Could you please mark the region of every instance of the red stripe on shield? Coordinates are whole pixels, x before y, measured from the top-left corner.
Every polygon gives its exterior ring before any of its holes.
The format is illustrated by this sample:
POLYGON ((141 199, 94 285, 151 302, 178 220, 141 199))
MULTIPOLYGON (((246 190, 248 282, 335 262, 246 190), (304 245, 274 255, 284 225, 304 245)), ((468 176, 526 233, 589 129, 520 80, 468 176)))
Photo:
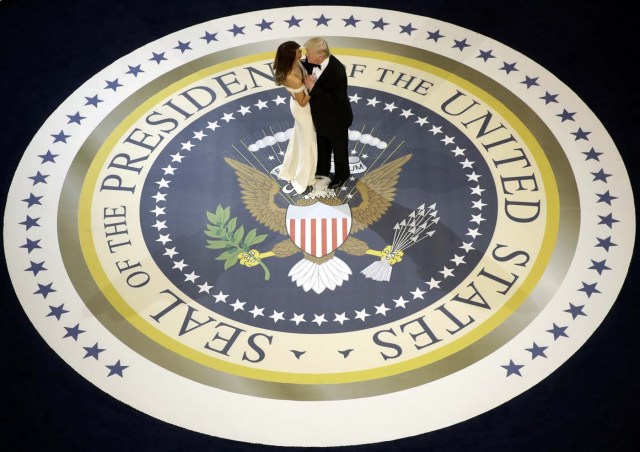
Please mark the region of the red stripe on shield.
POLYGON ((348 227, 348 219, 346 218, 342 218, 342 238, 341 243, 343 243, 347 238, 349 230, 348 227))

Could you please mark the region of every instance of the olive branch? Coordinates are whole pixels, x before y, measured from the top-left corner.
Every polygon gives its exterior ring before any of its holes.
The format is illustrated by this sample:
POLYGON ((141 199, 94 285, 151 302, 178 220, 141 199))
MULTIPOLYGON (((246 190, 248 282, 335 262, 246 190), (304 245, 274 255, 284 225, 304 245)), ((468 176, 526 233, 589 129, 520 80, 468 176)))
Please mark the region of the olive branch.
MULTIPOLYGON (((245 253, 249 253, 251 246, 263 242, 268 234, 257 235, 256 229, 252 229, 245 235, 244 226, 237 227, 237 218, 230 218, 230 207, 224 208, 218 204, 215 213, 207 211, 207 218, 209 222, 205 231, 205 234, 213 239, 207 241, 206 248, 212 249, 225 250, 214 259, 224 261, 224 269, 226 270, 233 266, 239 261, 241 254, 245 253)), ((259 259, 258 264, 262 267, 265 273, 265 280, 269 280, 270 276, 270 272, 264 263, 259 259)))

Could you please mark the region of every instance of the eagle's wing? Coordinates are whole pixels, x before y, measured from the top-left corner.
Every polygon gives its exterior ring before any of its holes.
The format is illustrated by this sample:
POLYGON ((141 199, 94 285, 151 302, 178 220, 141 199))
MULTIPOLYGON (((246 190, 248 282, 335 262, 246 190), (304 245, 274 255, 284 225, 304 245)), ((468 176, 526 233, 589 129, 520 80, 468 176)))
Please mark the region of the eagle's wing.
POLYGON ((357 181, 356 186, 361 195, 362 201, 358 206, 352 209, 352 225, 351 232, 352 234, 368 227, 383 216, 391 204, 395 197, 396 186, 399 175, 403 165, 411 158, 411 153, 387 163, 369 172, 363 177, 357 181))
POLYGON ((226 163, 234 169, 241 189, 243 201, 247 209, 255 219, 265 226, 274 231, 284 235, 288 235, 286 228, 286 209, 278 206, 275 202, 275 198, 280 190, 280 185, 268 175, 250 166, 233 159, 225 157, 226 163))
POLYGON ((340 250, 352 255, 361 256, 365 254, 368 249, 369 251, 369 245, 365 242, 356 238, 351 235, 349 235, 345 242, 340 246, 340 250))

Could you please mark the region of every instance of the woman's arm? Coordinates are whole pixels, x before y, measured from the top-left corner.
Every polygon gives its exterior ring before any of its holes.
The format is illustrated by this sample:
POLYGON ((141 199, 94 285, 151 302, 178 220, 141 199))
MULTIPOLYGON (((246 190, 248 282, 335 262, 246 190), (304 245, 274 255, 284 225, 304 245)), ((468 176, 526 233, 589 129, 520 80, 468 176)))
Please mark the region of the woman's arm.
POLYGON ((303 90, 303 91, 296 93, 291 93, 295 96, 294 97, 300 106, 304 107, 305 106, 309 103, 311 96, 307 92, 303 90))
POLYGON ((300 78, 292 74, 290 74, 287 78, 284 85, 295 90, 300 90, 297 92, 291 93, 299 105, 303 107, 307 105, 311 97, 304 89, 304 86, 300 78))

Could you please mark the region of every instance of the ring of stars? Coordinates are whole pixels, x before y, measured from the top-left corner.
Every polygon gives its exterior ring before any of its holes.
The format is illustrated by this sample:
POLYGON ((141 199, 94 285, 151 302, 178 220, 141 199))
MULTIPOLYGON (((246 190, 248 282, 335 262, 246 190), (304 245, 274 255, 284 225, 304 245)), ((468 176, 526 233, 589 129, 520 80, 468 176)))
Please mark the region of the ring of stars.
MULTIPOLYGON (((101 91, 83 92, 77 103, 82 108, 64 113, 65 128, 43 132, 50 136, 49 147, 37 156, 42 160, 34 174, 28 176, 31 191, 20 197, 24 209, 29 213, 38 208, 45 209, 47 205, 47 185, 53 184, 48 169, 73 156, 68 148, 77 150, 80 145, 74 134, 85 120, 100 112, 107 99, 118 96, 129 83, 154 76, 154 71, 204 46, 217 46, 222 49, 229 41, 243 39, 246 28, 259 27, 262 34, 281 28, 300 28, 302 23, 309 27, 326 27, 339 25, 348 30, 364 28, 372 32, 396 33, 410 39, 416 36, 423 36, 425 46, 448 48, 481 60, 486 65, 486 70, 501 73, 502 77, 518 77, 525 90, 539 90, 538 100, 556 116, 561 123, 575 124, 579 119, 569 105, 562 105, 563 100, 560 94, 543 89, 539 75, 522 73, 517 61, 501 60, 495 49, 477 47, 485 42, 474 43, 470 38, 445 35, 439 27, 428 28, 414 27, 415 23, 393 23, 384 17, 374 20, 366 20, 356 12, 348 17, 330 17, 324 14, 307 17, 292 15, 289 19, 278 21, 265 17, 258 23, 234 23, 232 28, 209 29, 202 24, 199 37, 191 40, 177 40, 165 49, 155 49, 142 59, 136 52, 121 75, 105 77, 101 91)), ((614 204, 619 195, 609 187, 609 178, 616 176, 607 172, 600 158, 606 151, 590 145, 592 131, 577 125, 568 132, 573 141, 582 146, 585 161, 584 168, 593 178, 592 182, 599 209, 592 218, 598 232, 593 239, 593 253, 584 266, 591 278, 576 284, 576 299, 557 314, 572 322, 588 315, 588 303, 602 292, 597 288, 601 277, 616 268, 608 259, 609 250, 618 245, 615 234, 615 229, 620 220, 614 216, 614 204)), ((26 240, 16 246, 30 262, 22 267, 33 274, 35 290, 32 295, 46 299, 56 296, 55 283, 42 279, 46 274, 46 253, 51 245, 43 241, 38 231, 55 224, 55 218, 26 214, 20 223, 26 240)), ((553 341, 571 338, 570 329, 561 322, 550 326, 540 334, 553 334, 553 341)), ((548 341, 541 339, 525 350, 533 359, 546 357, 544 351, 548 346, 538 345, 548 341)), ((69 312, 63 304, 48 306, 47 317, 54 317, 59 321, 69 312)), ((509 364, 502 364, 508 375, 522 375, 521 359, 510 359, 509 364)), ((450 270, 445 266, 441 273, 444 278, 463 262, 464 256, 453 255, 454 267, 450 270)), ((108 366, 111 374, 121 375, 126 367, 118 362, 108 366)), ((88 356, 96 358, 101 351, 97 343, 91 347, 84 347, 88 356)), ((77 327, 64 327, 76 341, 82 331, 77 327)), ((376 314, 384 315, 389 309, 384 303, 376 307, 376 314)), ((264 309, 256 306, 250 312, 252 316, 264 315, 264 309)), ((408 302, 401 296, 395 302, 395 308, 402 308, 408 302)), ((273 312, 273 321, 285 320, 284 313, 273 312)), ((437 287, 439 280, 432 277, 427 283, 430 289, 437 287)), ((348 319, 344 313, 335 315, 335 321, 342 323, 348 319)), ((483 204, 479 193, 473 193, 479 196, 473 207, 481 210, 483 204)), ((217 302, 226 302, 227 295, 220 292, 215 298, 217 302)), ((356 312, 355 318, 363 318, 369 315, 364 309, 356 312)), ((185 272, 185 278, 195 283, 197 275, 185 272)), ((238 301, 232 305, 234 310, 243 310, 245 305, 238 301)), ((168 188, 169 180, 158 181, 159 189, 168 188)), ((208 293, 213 287, 205 283, 197 287, 208 293)), ((168 226, 159 220, 154 226, 160 231, 168 226)), ((426 118, 420 118, 415 122, 421 127, 427 124, 426 118)), ((417 288, 412 294, 415 300, 424 292, 417 288)), ((392 111, 398 108, 392 103, 385 106, 385 110, 392 111)), ((290 321, 301 322, 305 320, 294 314, 290 321)), ((176 261, 176 268, 186 267, 183 261, 176 261)), ((155 213, 160 216, 163 208, 157 204, 155 213)), ((226 116, 219 120, 227 122, 237 118, 226 116)), ((160 203, 164 196, 159 190, 156 201, 160 203)), ((378 101, 374 98, 366 100, 374 107, 378 101)), ((473 241, 463 244, 467 253, 473 241)), ((194 135, 194 140, 201 140, 207 135, 194 135)), ((480 223, 483 218, 479 215, 471 220, 480 223)), ((167 255, 172 258, 176 255, 167 248, 167 255)), ((178 163, 182 157, 179 151, 175 156, 178 163)), ((324 322, 318 317, 318 325, 324 322)), ((461 164, 472 164, 466 160, 461 164)), ((409 111, 403 113, 409 117, 409 111)))
MULTIPOLYGON (((316 323, 320 327, 331 322, 337 322, 341 325, 350 320, 358 320, 365 322, 367 317, 378 315, 385 317, 390 309, 406 309, 406 304, 418 300, 424 300, 424 295, 428 290, 440 289, 440 285, 446 278, 455 278, 456 268, 466 264, 465 255, 473 249, 474 240, 481 235, 482 222, 486 220, 482 215, 482 208, 487 205, 481 200, 483 190, 479 180, 480 176, 473 171, 474 163, 465 156, 465 150, 455 144, 455 137, 448 136, 442 132, 442 126, 431 125, 427 132, 435 136, 442 135, 441 144, 459 161, 460 169, 464 171, 469 185, 472 210, 478 213, 471 216, 465 239, 454 254, 439 271, 425 282, 424 290, 418 287, 387 302, 381 302, 378 306, 356 308, 350 316, 345 312, 338 312, 315 314, 313 319, 307 318, 302 314, 274 310, 268 315, 268 307, 258 304, 248 305, 247 302, 236 299, 234 303, 226 302, 229 295, 220 290, 216 294, 213 286, 207 281, 201 283, 201 278, 185 259, 180 256, 180 252, 175 246, 171 246, 172 239, 167 221, 161 219, 166 213, 166 207, 162 205, 166 200, 172 179, 184 159, 189 157, 194 149, 205 139, 232 121, 240 120, 254 108, 260 109, 281 106, 286 106, 286 99, 279 95, 269 100, 260 100, 252 106, 241 105, 237 111, 225 111, 219 119, 208 123, 206 130, 195 131, 189 141, 180 144, 181 148, 170 154, 171 162, 163 168, 164 176, 154 183, 158 186, 158 192, 151 197, 155 200, 155 208, 149 212, 155 221, 152 227, 157 229, 158 235, 156 240, 166 247, 164 255, 170 259, 174 270, 178 270, 184 278, 182 282, 188 282, 198 287, 198 293, 206 293, 214 299, 216 304, 236 315, 241 314, 254 318, 267 316, 273 320, 274 324, 281 320, 293 322, 296 326, 308 322, 316 323)), ((384 103, 383 114, 397 114, 419 127, 430 124, 426 117, 418 117, 409 109, 404 109, 392 103, 384 103)), ((374 108, 383 102, 374 98, 366 99, 367 107, 374 108)), ((350 96, 351 102, 356 103, 362 99, 357 92, 350 96)), ((265 150, 273 146, 264 146, 265 150)))

